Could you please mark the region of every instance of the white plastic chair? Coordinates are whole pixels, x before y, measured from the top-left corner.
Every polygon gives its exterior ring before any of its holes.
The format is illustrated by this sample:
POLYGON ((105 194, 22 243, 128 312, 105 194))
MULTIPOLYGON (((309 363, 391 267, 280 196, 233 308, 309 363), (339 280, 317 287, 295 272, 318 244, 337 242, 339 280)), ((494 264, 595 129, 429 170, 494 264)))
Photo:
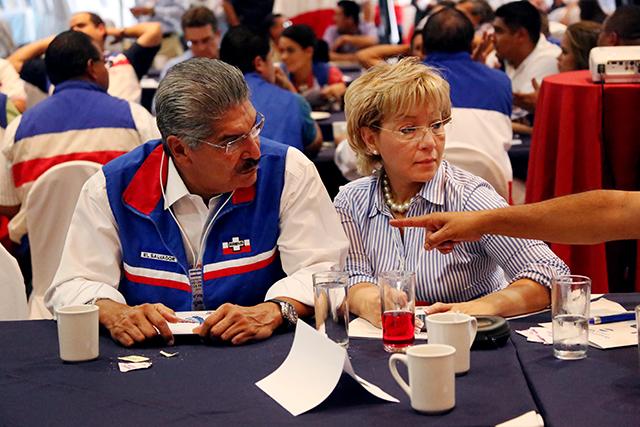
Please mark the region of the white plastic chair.
POLYGON ((473 145, 467 143, 456 141, 447 141, 445 147, 444 154, 444 158, 452 164, 473 174, 482 178, 491 184, 498 194, 500 194, 506 201, 511 202, 510 182, 505 178, 502 170, 497 161, 483 150, 473 145))
POLYGON ((25 283, 21 272, 17 262, 1 244, 0 247, 0 320, 27 320, 27 303, 25 283))
POLYGON ((29 192, 25 202, 30 249, 33 274, 33 289, 29 301, 29 319, 51 319, 52 315, 44 304, 44 294, 51 284, 58 267, 67 232, 77 201, 81 189, 86 180, 100 169, 101 164, 87 161, 70 161, 54 166, 48 170, 36 180, 29 192))

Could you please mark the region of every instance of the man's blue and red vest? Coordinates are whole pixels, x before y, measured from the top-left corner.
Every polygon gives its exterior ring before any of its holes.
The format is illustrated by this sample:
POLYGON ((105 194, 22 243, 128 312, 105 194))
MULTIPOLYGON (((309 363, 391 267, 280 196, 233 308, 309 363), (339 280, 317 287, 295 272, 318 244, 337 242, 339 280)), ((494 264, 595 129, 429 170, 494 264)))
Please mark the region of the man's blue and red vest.
MULTIPOLYGON (((175 310, 192 310, 192 293, 188 278, 189 266, 180 230, 169 211, 164 209, 164 198, 160 183, 160 176, 166 188, 169 156, 164 153, 162 141, 156 140, 147 143, 105 165, 103 169, 106 180, 107 196, 117 225, 122 251, 122 277, 118 288, 130 305, 160 302, 175 310)), ((284 181, 287 146, 261 137, 261 156, 256 182, 252 187, 237 189, 215 219, 206 242, 203 257, 203 300, 206 309, 214 309, 226 302, 247 306, 262 302, 268 289, 278 280, 285 277, 277 248, 280 202, 284 181)), ((221 196, 222 202, 230 195, 221 196)))

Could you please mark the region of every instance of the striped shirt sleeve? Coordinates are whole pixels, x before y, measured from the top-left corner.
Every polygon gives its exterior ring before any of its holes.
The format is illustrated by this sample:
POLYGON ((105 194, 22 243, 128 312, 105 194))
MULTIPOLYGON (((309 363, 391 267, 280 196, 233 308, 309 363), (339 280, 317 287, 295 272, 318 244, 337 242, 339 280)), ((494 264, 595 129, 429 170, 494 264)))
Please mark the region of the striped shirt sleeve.
POLYGON ((377 282, 375 273, 368 256, 357 216, 359 212, 353 206, 354 203, 366 203, 366 198, 354 197, 354 191, 346 191, 344 189, 335 197, 334 204, 339 215, 343 228, 350 242, 350 244, 345 264, 345 271, 349 272, 349 286, 364 282, 376 283, 377 282))

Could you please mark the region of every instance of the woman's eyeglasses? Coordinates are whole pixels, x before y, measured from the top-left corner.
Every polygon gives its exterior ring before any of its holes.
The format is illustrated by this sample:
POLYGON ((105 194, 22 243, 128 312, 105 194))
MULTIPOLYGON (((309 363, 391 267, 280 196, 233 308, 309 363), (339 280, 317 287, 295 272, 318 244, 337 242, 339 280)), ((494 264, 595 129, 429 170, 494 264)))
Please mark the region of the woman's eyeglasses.
POLYGON ((374 125, 371 126, 374 128, 394 133, 398 139, 404 142, 420 141, 424 139, 429 131, 433 137, 445 135, 446 125, 452 121, 451 116, 442 120, 434 122, 427 126, 407 126, 397 130, 384 128, 374 125))

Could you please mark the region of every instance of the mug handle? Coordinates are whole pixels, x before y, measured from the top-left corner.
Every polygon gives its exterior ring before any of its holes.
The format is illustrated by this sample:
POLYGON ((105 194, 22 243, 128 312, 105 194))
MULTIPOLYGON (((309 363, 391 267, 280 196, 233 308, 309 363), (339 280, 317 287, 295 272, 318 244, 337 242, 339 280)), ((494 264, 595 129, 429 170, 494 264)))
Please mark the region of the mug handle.
POLYGON ((409 386, 404 380, 399 373, 397 369, 397 361, 401 362, 408 367, 408 359, 406 355, 400 354, 392 354, 388 362, 390 371, 392 375, 395 380, 409 397, 411 398, 411 391, 409 386))
POLYGON ((477 320, 475 317, 471 316, 471 321, 469 325, 470 327, 470 334, 469 332, 470 339, 469 346, 470 348, 473 344, 477 333, 477 320))

